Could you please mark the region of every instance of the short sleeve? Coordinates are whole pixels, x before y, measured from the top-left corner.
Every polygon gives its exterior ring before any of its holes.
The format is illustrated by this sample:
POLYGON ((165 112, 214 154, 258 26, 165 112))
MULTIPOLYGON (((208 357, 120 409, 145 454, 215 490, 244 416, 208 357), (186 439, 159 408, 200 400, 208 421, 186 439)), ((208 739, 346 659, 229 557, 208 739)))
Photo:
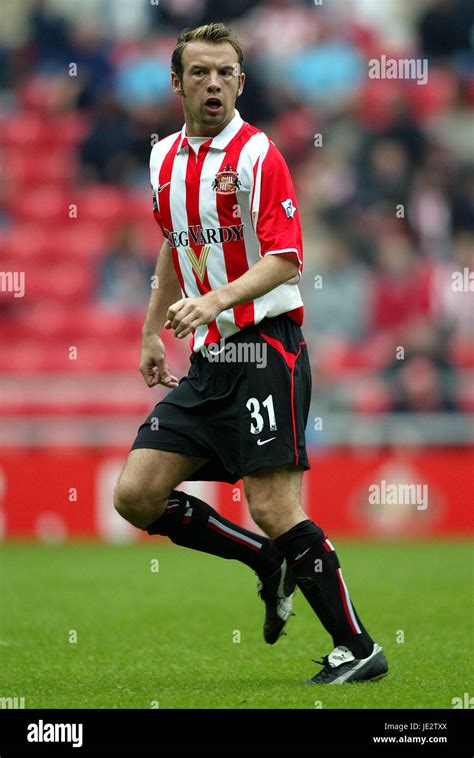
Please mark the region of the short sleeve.
POLYGON ((158 202, 157 194, 157 190, 152 187, 153 209, 153 214, 156 221, 160 227, 164 234, 164 230, 161 218, 158 202))
POLYGON ((294 254, 295 259, 300 265, 301 272, 303 260, 302 233, 296 196, 289 170, 283 157, 271 141, 268 150, 257 166, 252 203, 252 218, 254 226, 260 245, 260 256, 289 252, 294 254))
POLYGON ((158 186, 159 174, 158 167, 156 164, 156 153, 155 146, 152 150, 150 157, 150 181, 152 192, 152 204, 153 214, 164 235, 164 230, 161 217, 158 198, 158 186))

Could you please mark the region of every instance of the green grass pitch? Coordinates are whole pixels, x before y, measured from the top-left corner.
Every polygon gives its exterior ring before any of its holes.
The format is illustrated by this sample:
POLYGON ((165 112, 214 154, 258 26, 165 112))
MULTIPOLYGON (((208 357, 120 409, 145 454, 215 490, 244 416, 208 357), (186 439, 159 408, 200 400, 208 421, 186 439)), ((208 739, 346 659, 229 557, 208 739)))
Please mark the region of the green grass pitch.
POLYGON ((472 691, 472 546, 465 541, 401 543, 334 541, 353 601, 373 637, 383 646, 391 667, 388 677, 378 682, 331 687, 304 687, 299 683, 320 668, 311 661, 331 651, 331 640, 298 592, 295 601, 296 616, 288 623, 288 634, 274 646, 264 644, 262 634, 263 604, 256 594, 256 577, 247 567, 156 540, 137 546, 106 546, 85 543, 57 546, 11 543, 3 546, 0 561, 0 598, 2 609, 0 625, 0 697, 25 697, 25 708, 320 708, 452 708, 452 700, 472 691))

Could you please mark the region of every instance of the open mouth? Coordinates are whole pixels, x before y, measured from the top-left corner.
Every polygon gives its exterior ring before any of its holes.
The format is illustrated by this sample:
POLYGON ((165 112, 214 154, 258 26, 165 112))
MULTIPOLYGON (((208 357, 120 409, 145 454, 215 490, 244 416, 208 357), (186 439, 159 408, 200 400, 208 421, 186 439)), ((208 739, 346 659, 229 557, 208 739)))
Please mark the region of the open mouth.
POLYGON ((222 102, 219 98, 215 97, 209 97, 205 102, 205 107, 207 111, 211 113, 215 113, 219 112, 222 107, 222 102))

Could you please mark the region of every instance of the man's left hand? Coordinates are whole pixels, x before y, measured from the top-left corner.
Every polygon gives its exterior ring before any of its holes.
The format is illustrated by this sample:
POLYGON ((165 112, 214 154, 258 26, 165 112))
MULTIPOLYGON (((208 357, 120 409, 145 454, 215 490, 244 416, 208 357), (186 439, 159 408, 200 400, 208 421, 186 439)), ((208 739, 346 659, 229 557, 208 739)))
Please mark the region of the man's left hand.
POLYGON ((167 314, 167 320, 164 326, 167 329, 173 329, 176 337, 181 339, 187 336, 200 325, 207 324, 214 320, 220 312, 219 308, 214 297, 214 293, 211 292, 199 297, 181 299, 169 307, 167 314))

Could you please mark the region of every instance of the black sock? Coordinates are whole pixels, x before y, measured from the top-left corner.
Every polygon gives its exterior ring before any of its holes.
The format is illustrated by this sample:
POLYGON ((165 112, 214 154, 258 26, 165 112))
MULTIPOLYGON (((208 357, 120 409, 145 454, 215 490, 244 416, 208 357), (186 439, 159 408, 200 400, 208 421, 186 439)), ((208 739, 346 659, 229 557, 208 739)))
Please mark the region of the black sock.
POLYGON ((350 649, 356 658, 366 658, 373 650, 373 641, 363 626, 351 601, 343 579, 338 558, 334 549, 321 528, 309 520, 305 520, 274 540, 274 544, 287 560, 298 586, 326 629, 332 637, 334 646, 343 645, 350 649))
POLYGON ((177 490, 173 490, 170 495, 168 505, 164 514, 147 527, 148 535, 159 534, 167 536, 176 544, 228 559, 236 559, 247 565, 257 573, 260 579, 264 579, 273 573, 281 564, 282 558, 269 539, 249 531, 224 518, 211 507, 200 499, 177 490))

